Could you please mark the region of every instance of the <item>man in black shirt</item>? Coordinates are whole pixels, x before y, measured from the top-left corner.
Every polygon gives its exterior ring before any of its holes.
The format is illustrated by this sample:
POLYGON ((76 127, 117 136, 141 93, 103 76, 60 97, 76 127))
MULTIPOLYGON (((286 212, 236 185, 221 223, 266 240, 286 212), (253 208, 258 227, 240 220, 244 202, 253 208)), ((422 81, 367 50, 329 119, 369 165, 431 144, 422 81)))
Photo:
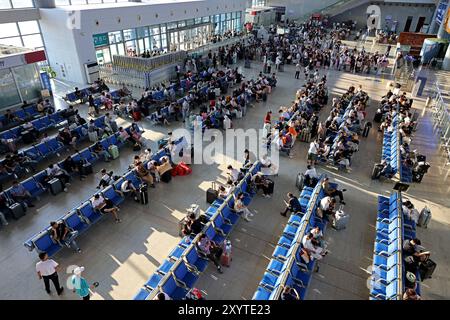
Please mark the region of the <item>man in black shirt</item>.
POLYGON ((286 205, 286 208, 284 212, 280 212, 280 213, 282 216, 286 216, 287 212, 289 211, 293 213, 302 211, 301 210, 301 206, 299 201, 290 191, 287 195, 288 197, 288 201, 285 201, 286 205))
POLYGON ((51 231, 50 229, 52 239, 57 242, 58 242, 62 245, 73 248, 73 249, 79 253, 81 253, 81 250, 76 243, 74 239, 77 234, 77 232, 73 231, 71 231, 63 221, 56 222, 52 221, 51 223, 50 221, 51 231))

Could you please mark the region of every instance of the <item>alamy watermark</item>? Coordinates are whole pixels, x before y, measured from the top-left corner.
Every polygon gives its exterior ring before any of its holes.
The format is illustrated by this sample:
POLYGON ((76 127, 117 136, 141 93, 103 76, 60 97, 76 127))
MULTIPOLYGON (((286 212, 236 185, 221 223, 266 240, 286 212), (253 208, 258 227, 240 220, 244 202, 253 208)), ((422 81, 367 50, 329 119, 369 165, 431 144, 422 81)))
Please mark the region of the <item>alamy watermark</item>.
POLYGON ((174 164, 182 161, 189 164, 205 164, 209 165, 216 164, 231 164, 235 161, 244 161, 245 150, 249 151, 252 161, 260 160, 265 165, 270 164, 272 174, 277 174, 279 166, 279 146, 276 142, 279 134, 278 130, 272 133, 269 139, 265 130, 249 129, 245 130, 241 129, 228 129, 224 131, 216 129, 209 129, 204 132, 200 127, 194 129, 193 135, 191 130, 180 128, 173 131, 173 140, 177 142, 180 137, 183 137, 182 141, 177 143, 171 151, 171 157, 174 164), (184 152, 191 149, 193 147, 193 156, 184 152))

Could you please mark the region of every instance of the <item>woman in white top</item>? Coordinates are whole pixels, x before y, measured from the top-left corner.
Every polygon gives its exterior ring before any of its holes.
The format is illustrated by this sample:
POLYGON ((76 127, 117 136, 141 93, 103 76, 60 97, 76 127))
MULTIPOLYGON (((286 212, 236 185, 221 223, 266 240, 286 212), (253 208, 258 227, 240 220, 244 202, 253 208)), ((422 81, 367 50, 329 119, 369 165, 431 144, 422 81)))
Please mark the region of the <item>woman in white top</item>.
POLYGON ((303 248, 307 251, 309 255, 311 260, 321 260, 327 253, 327 251, 320 247, 316 246, 312 243, 313 238, 313 234, 309 233, 303 237, 302 242, 303 248))
POLYGON ((252 217, 255 215, 243 204, 244 195, 241 191, 235 198, 234 210, 239 213, 243 213, 244 215, 244 219, 248 222, 250 222, 252 220, 248 217, 252 217))

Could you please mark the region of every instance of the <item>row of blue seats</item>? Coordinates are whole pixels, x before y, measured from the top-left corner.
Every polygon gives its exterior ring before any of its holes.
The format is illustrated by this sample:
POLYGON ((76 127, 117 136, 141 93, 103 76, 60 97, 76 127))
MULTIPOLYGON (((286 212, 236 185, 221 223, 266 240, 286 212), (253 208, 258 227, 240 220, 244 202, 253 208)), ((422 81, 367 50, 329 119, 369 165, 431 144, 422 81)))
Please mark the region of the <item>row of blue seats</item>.
POLYGON ((405 269, 403 263, 402 247, 404 239, 411 239, 415 237, 415 223, 404 216, 402 209, 402 205, 401 194, 395 190, 389 197, 378 196, 378 204, 376 228, 376 235, 374 247, 372 275, 370 285, 370 300, 401 300, 405 287, 405 269))
MULTIPOLYGON (((252 299, 255 300, 279 300, 284 286, 289 286, 295 289, 302 300, 305 298, 308 285, 311 279, 315 264, 315 260, 305 261, 301 258, 302 246, 302 239, 312 228, 318 227, 324 232, 327 224, 320 218, 316 216, 316 212, 322 198, 326 195, 320 184, 325 176, 323 174, 314 188, 308 187, 304 187, 300 195, 299 200, 302 208, 300 212, 293 213, 290 217, 282 235, 279 240, 261 281, 252 299)), ((337 188, 336 183, 332 186, 337 188)))
MULTIPOLYGON (((83 233, 104 216, 104 215, 94 208, 89 200, 86 200, 79 206, 71 210, 66 214, 55 220, 58 221, 64 221, 69 228, 74 231, 78 231, 78 236, 83 233)), ((54 243, 50 235, 50 225, 34 235, 24 242, 24 246, 30 251, 46 252, 51 257, 63 248, 59 243, 54 243)), ((121 186, 124 181, 131 180, 134 186, 137 188, 141 187, 142 181, 135 173, 134 169, 128 171, 112 185, 107 187, 102 190, 95 193, 92 197, 96 194, 100 194, 109 199, 113 202, 115 206, 118 206, 124 202, 125 198, 121 191, 121 186)), ((167 150, 162 149, 152 157, 152 160, 159 161, 164 156, 170 157, 170 154, 165 151, 167 150)), ((125 145, 116 139, 115 141, 117 146, 120 147, 125 145)))
MULTIPOLYGON (((27 106, 23 108, 22 107, 12 112, 13 115, 20 119, 20 121, 16 121, 8 123, 6 127, 12 127, 17 125, 21 122, 27 121, 36 117, 40 116, 40 114, 35 103, 34 105, 27 106)), ((4 114, 0 115, 0 128, 2 128, 6 120, 6 116, 4 114)))
POLYGON ((389 132, 385 131, 383 139, 382 150, 382 159, 390 163, 392 170, 392 174, 396 175, 399 171, 399 144, 398 119, 398 114, 395 114, 392 120, 393 131, 389 132))
MULTIPOLYGON (((29 192, 33 198, 38 199, 44 193, 50 191, 44 187, 44 182, 47 177, 46 170, 42 170, 33 176, 19 183, 21 185, 29 192)), ((73 154, 71 157, 74 162, 79 162, 82 161, 91 163, 92 165, 98 162, 99 159, 93 150, 94 144, 89 147, 87 147, 80 151, 73 154)), ((117 133, 110 136, 99 141, 99 142, 107 151, 110 145, 115 145, 121 148, 125 143, 118 139, 118 133, 117 133)), ((1 193, 11 202, 15 202, 11 194, 11 187, 1 193)), ((49 140, 51 141, 55 141, 60 144, 54 146, 52 150, 55 152, 65 147, 61 143, 55 140, 49 140)), ((65 170, 64 163, 65 159, 59 162, 58 166, 64 170, 65 170)), ((130 127, 125 129, 129 131, 130 127)))
MULTIPOLYGON (((35 161, 39 163, 45 160, 50 159, 56 156, 59 156, 60 151, 62 151, 65 147, 62 142, 60 142, 56 136, 48 140, 29 147, 21 151, 24 155, 35 161)), ((84 124, 77 127, 70 131, 78 136, 77 143, 84 141, 88 138, 88 125, 84 124)), ((101 116, 94 121, 95 125, 99 128, 104 128, 105 126, 104 120, 106 116, 101 116)), ((4 175, 0 177, 2 181, 14 178, 14 173, 4 173, 4 175)))
MULTIPOLYGON (((69 93, 67 93, 65 99, 65 100, 73 103, 79 99, 75 93, 75 91, 69 93)), ((116 102, 120 100, 119 90, 115 89, 117 90, 113 90, 109 91, 109 95, 110 94, 112 99, 116 102)), ((90 89, 91 88, 87 87, 79 90, 82 95, 86 100, 89 95, 94 94, 90 89)), ((100 106, 102 104, 100 96, 94 98, 94 103, 96 106, 100 106)))
MULTIPOLYGON (((35 129, 39 131, 40 133, 52 128, 54 128, 58 125, 66 120, 62 115, 63 111, 59 111, 52 114, 44 116, 38 115, 39 117, 31 121, 35 129)), ((15 127, 1 133, 0 135, 0 139, 4 139, 6 140, 11 139, 15 141, 21 139, 21 132, 25 130, 22 125, 20 125, 15 127)))
MULTIPOLYGON (((134 298, 134 300, 146 300, 151 299, 161 291, 165 293, 175 300, 179 300, 184 299, 189 290, 193 288, 201 273, 205 271, 210 260, 197 248, 196 243, 198 242, 200 234, 193 237, 185 236, 179 243, 169 254, 168 258, 160 265, 156 271, 148 280, 139 291, 134 298)), ((208 209, 205 213, 208 219, 202 231, 208 238, 218 244, 221 244, 230 234, 241 216, 233 210, 234 206, 234 197, 232 193, 227 199, 223 200, 217 199, 208 209)), ((236 196, 240 191, 245 194, 244 204, 249 205, 254 195, 246 192, 252 175, 260 170, 260 163, 256 162, 236 187, 234 193, 236 196)))

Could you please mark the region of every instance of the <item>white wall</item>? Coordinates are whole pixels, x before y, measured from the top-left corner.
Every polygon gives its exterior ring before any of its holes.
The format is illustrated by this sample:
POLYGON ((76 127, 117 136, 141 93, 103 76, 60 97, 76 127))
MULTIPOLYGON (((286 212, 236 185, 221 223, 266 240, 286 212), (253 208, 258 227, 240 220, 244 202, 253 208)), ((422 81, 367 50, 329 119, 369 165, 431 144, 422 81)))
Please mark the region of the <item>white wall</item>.
POLYGON ((296 19, 301 17, 307 14, 311 14, 339 1, 337 0, 268 0, 268 6, 282 6, 286 7, 286 18, 292 19, 296 19))
POLYGON ((55 70, 59 79, 71 81, 78 83, 86 83, 85 77, 80 66, 82 64, 79 58, 73 31, 66 26, 67 16, 60 11, 53 9, 40 9, 41 17, 40 24, 46 47, 48 59, 52 68, 55 70), (63 76, 62 68, 66 71, 63 76))
MULTIPOLYGON (((80 83, 86 83, 86 78, 83 71, 84 63, 96 61, 92 35, 96 34, 169 22, 235 11, 245 11, 246 0, 194 0, 185 2, 156 4, 134 3, 118 3, 114 5, 82 6, 62 7, 51 9, 41 9, 41 26, 44 39, 52 66, 58 64, 64 63, 72 69, 64 79, 80 83), (75 17, 80 21, 77 25, 80 29, 69 30, 66 24, 71 10, 75 10, 75 17), (79 68, 77 73, 73 68, 79 68)), ((59 74, 60 66, 54 70, 59 74)))

